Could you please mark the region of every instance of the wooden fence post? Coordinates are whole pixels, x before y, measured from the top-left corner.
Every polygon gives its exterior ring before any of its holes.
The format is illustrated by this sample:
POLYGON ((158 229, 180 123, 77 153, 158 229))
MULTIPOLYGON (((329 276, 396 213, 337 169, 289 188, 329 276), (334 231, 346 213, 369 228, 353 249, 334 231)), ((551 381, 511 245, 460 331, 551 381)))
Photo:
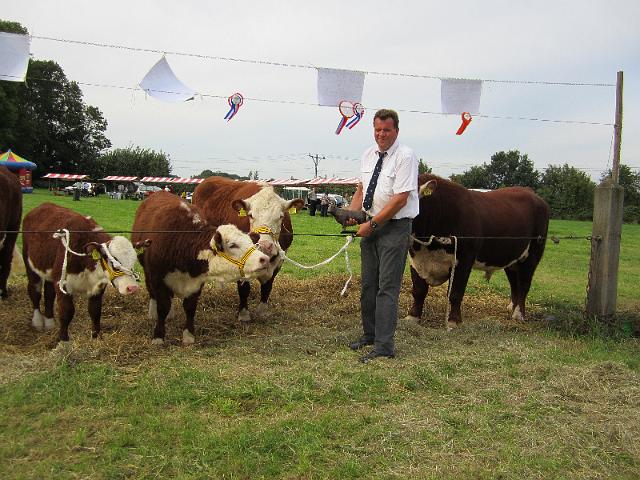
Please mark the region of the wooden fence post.
POLYGON ((623 72, 617 71, 616 104, 612 177, 602 182, 596 189, 594 199, 594 211, 592 233, 592 247, 587 291, 586 314, 604 319, 615 315, 617 297, 617 283, 623 212, 624 189, 618 185, 619 176, 622 121, 623 72))

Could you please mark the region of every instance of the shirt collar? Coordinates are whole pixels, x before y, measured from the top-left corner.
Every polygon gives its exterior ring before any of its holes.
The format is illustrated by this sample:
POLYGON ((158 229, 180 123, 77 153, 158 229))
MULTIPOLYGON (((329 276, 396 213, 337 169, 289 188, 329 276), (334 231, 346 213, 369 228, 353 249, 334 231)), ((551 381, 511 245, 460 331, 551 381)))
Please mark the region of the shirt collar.
MULTIPOLYGON (((387 154, 385 158, 392 156, 398 148, 399 146, 399 142, 397 138, 393 145, 386 151, 387 154)), ((379 155, 381 153, 380 152, 376 145, 375 149, 375 153, 379 155)))

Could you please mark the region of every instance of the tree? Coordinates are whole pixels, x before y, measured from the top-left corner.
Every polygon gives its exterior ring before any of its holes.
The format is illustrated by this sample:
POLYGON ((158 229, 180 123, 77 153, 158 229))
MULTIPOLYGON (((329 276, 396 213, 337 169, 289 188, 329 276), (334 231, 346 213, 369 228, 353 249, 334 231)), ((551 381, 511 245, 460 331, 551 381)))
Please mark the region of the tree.
POLYGON ((526 154, 522 155, 518 150, 512 150, 508 152, 500 151, 491 156, 491 163, 483 163, 482 166, 475 166, 461 174, 451 176, 452 180, 462 184, 469 188, 476 188, 495 189, 510 186, 526 186, 536 189, 539 184, 539 173, 534 167, 533 163, 526 154))
MULTIPOLYGON (((87 169, 96 161, 100 152, 111 145, 105 134, 107 123, 99 109, 84 104, 79 86, 74 82, 68 80, 60 66, 52 61, 30 60, 26 83, 0 82, 0 116, 3 120, 0 130, 0 148, 4 149, 11 148, 38 164, 35 176, 38 177, 47 172, 87 173, 87 169)), ((14 22, 0 21, 0 31, 8 31, 12 33, 27 33, 26 29, 14 22)))
POLYGON ((100 156, 87 172, 94 178, 101 178, 108 175, 145 176, 170 176, 172 169, 169 156, 163 152, 159 152, 149 149, 129 146, 129 147, 112 150, 100 156))
MULTIPOLYGON (((199 174, 192 177, 193 178, 207 178, 211 176, 219 176, 233 179, 238 180, 245 180, 252 179, 249 177, 245 177, 220 171, 213 171, 209 169, 205 169, 199 174)), ((252 175, 252 172, 249 173, 252 175)))
MULTIPOLYGON (((619 177, 619 185, 624 188, 624 206, 640 206, 640 172, 633 172, 630 167, 624 164, 620 164, 619 177)), ((601 177, 601 181, 612 177, 612 170, 608 169, 601 177)))
POLYGON ((594 192, 596 185, 587 174, 567 164, 560 166, 549 165, 542 176, 538 193, 548 202, 551 212, 551 216, 555 218, 584 220, 592 218, 593 212, 594 192))
POLYGON ((419 174, 428 173, 432 173, 432 168, 427 166, 426 161, 425 163, 421 157, 419 160, 418 168, 418 172, 419 174))

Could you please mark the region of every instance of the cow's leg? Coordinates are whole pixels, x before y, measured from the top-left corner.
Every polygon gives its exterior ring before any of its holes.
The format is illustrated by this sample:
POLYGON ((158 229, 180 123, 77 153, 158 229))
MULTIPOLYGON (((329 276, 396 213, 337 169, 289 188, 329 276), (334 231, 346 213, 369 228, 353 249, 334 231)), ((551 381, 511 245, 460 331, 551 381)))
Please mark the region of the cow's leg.
POLYGON ((411 319, 420 320, 422 316, 424 304, 428 292, 429 286, 426 281, 422 278, 414 268, 410 266, 412 285, 412 289, 413 303, 406 318, 411 319))
POLYGON ((248 323, 251 319, 250 314, 248 308, 248 300, 250 293, 251 286, 249 281, 238 281, 237 285, 239 297, 239 304, 238 321, 242 323, 248 323))
POLYGON ((268 302, 273 286, 274 280, 280 269, 279 268, 274 271, 273 275, 270 279, 263 283, 261 283, 261 297, 260 302, 254 312, 259 318, 266 316, 268 308, 268 302))
POLYGON ((3 246, 0 250, 0 298, 5 299, 8 297, 7 281, 9 276, 13 252, 17 234, 5 234, 3 246))
POLYGON ((527 259, 526 261, 518 266, 518 298, 513 311, 512 318, 519 321, 524 321, 525 317, 525 305, 527 296, 531 286, 532 280, 537 264, 537 260, 533 259, 527 259))
POLYGON ((42 280, 36 273, 32 271, 27 262, 25 262, 25 266, 27 275, 28 283, 27 287, 28 295, 31 301, 33 310, 32 325, 36 330, 43 331, 44 329, 44 318, 40 310, 40 304, 42 293, 42 280))
POLYGON ((88 299, 88 310, 90 317, 92 321, 92 338, 96 338, 99 336, 101 329, 101 317, 104 289, 98 295, 93 296, 88 299))
POLYGON ((197 292, 183 299, 183 307, 186 318, 183 331, 183 337, 182 341, 183 345, 193 344, 195 341, 195 333, 194 320, 197 306, 202 289, 201 287, 197 292))
POLYGON ((71 295, 64 294, 59 289, 57 292, 57 303, 60 322, 59 341, 64 342, 70 341, 69 340, 68 328, 75 314, 75 308, 73 298, 71 295))
POLYGON ((514 310, 518 304, 518 272, 517 267, 509 267, 504 269, 510 285, 510 296, 511 300, 509 305, 507 306, 510 315, 513 314, 514 310))
POLYGON ((173 293, 166 286, 160 285, 153 288, 155 296, 157 317, 153 337, 152 344, 157 345, 162 345, 166 334, 165 327, 165 320, 170 311, 172 302, 173 293))
POLYGON ((54 313, 54 309, 56 296, 55 284, 53 282, 45 281, 44 284, 44 329, 48 331, 55 327, 54 313))
POLYGON ((453 283, 449 285, 449 290, 448 294, 449 298, 449 314, 447 320, 447 329, 452 329, 462 322, 461 305, 472 268, 473 262, 473 258, 462 258, 458 257, 458 264, 455 269, 453 283))

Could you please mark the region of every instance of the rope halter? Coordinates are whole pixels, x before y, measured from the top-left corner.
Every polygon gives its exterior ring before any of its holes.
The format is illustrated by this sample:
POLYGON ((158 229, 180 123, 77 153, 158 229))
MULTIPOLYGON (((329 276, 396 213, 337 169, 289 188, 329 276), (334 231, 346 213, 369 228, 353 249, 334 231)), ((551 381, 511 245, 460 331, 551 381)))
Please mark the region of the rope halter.
POLYGON ((251 231, 253 233, 270 235, 274 240, 276 240, 276 236, 274 232, 266 225, 263 225, 259 227, 258 228, 251 231))
POLYGON ((225 259, 238 267, 240 275, 243 279, 245 277, 244 270, 245 265, 247 261, 251 254, 257 250, 256 246, 252 245, 243 255, 239 260, 228 255, 224 252, 219 250, 214 246, 212 251, 217 255, 225 259))

